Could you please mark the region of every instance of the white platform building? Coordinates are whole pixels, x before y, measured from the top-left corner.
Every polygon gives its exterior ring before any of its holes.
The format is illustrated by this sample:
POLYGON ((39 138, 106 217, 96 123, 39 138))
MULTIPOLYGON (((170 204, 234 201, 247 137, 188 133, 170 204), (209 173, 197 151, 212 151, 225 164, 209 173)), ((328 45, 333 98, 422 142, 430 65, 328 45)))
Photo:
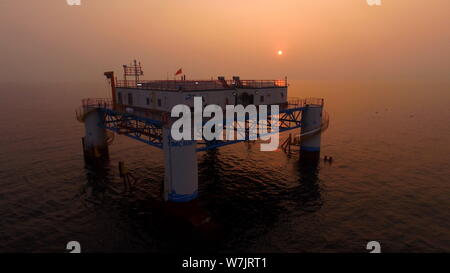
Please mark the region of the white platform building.
POLYGON ((274 104, 278 104, 282 105, 287 103, 287 80, 242 80, 238 77, 235 77, 231 80, 227 80, 223 77, 218 77, 218 80, 171 80, 149 81, 117 81, 116 88, 115 101, 117 105, 139 109, 152 110, 166 112, 170 112, 173 106, 179 104, 183 104, 193 107, 194 97, 202 97, 204 105, 215 104, 221 106, 224 110, 226 105, 236 105, 240 104, 244 105, 255 104, 253 105, 265 104, 269 105, 274 104))

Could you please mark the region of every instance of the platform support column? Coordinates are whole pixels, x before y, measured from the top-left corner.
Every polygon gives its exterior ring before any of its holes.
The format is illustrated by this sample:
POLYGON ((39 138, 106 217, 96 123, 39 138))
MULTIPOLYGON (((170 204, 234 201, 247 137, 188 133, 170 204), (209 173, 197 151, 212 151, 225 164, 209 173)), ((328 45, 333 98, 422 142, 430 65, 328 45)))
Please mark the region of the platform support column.
POLYGON ((105 122, 103 114, 99 110, 95 110, 87 113, 84 120, 85 130, 85 135, 82 139, 82 143, 84 152, 84 157, 86 162, 90 162, 94 160, 109 159, 109 153, 108 149, 106 129, 101 126, 105 122))
MULTIPOLYGON (((322 120, 323 106, 317 105, 308 105, 302 114, 302 122, 301 133, 304 134, 313 131, 315 131, 322 126, 322 120)), ((320 157, 321 139, 321 129, 317 132, 307 136, 301 137, 300 144, 300 151, 302 155, 310 157, 320 157)))
POLYGON ((176 202, 188 202, 197 198, 198 194, 198 170, 196 148, 196 141, 188 141, 184 140, 180 141, 176 141, 172 139, 169 126, 163 126, 163 146, 165 167, 164 188, 164 192, 163 196, 165 201, 176 202))

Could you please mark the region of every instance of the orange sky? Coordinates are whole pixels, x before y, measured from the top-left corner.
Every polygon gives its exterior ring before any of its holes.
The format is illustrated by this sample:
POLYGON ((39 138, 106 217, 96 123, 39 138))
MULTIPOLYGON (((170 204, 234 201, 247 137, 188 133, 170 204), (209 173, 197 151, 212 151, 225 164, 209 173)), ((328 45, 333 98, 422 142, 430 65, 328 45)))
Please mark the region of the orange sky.
POLYGON ((450 73, 450 0, 383 0, 382 7, 369 7, 365 0, 144 0, 82 0, 82 7, 67 6, 66 0, 0 0, 0 58, 2 65, 0 69, 0 82, 32 81, 51 82, 55 81, 88 82, 103 81, 102 72, 113 68, 119 73, 121 65, 137 57, 143 62, 146 79, 160 79, 182 67, 188 78, 206 78, 219 75, 239 75, 243 78, 280 78, 286 75, 292 79, 358 80, 375 79, 418 79, 447 80, 450 73), (285 53, 281 56, 276 55, 279 48, 285 53))

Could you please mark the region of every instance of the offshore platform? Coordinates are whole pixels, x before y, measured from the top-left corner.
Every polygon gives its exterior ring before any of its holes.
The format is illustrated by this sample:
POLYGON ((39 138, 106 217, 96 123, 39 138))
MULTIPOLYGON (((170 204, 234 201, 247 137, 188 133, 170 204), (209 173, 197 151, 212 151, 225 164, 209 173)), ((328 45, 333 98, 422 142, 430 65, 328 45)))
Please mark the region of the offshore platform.
POLYGON ((328 127, 329 119, 324 109, 324 100, 319 98, 288 98, 288 85, 287 78, 280 80, 243 80, 236 76, 228 80, 223 77, 207 80, 187 80, 184 75, 178 80, 142 80, 143 72, 140 62, 135 61, 130 65, 123 65, 123 79, 119 80, 115 77, 114 72, 104 72, 111 88, 111 98, 88 98, 82 100, 82 104, 76 112, 77 119, 85 124, 85 135, 82 139, 84 158, 87 163, 109 158, 108 146, 109 142, 107 130, 117 134, 124 135, 164 151, 165 173, 163 191, 163 200, 171 202, 190 202, 198 197, 198 181, 197 152, 204 151, 249 140, 248 138, 237 140, 213 140, 177 141, 172 138, 170 128, 174 121, 170 114, 172 107, 179 104, 184 104, 191 108, 194 106, 194 97, 201 97, 204 105, 220 105, 224 110, 226 105, 279 105, 279 113, 276 119, 268 114, 266 123, 267 128, 276 128, 279 133, 291 130, 298 130, 298 134, 289 134, 288 139, 280 146, 285 150, 294 145, 299 147, 301 157, 316 159, 320 157, 321 133, 328 127))

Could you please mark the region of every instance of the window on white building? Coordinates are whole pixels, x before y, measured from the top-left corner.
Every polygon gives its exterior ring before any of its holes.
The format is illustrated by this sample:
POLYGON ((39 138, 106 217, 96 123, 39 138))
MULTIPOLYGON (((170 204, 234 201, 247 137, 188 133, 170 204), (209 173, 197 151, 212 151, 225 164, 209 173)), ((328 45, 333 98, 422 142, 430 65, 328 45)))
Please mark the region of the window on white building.
POLYGON ((128 93, 128 105, 131 105, 132 107, 133 103, 133 94, 132 93, 128 93))

